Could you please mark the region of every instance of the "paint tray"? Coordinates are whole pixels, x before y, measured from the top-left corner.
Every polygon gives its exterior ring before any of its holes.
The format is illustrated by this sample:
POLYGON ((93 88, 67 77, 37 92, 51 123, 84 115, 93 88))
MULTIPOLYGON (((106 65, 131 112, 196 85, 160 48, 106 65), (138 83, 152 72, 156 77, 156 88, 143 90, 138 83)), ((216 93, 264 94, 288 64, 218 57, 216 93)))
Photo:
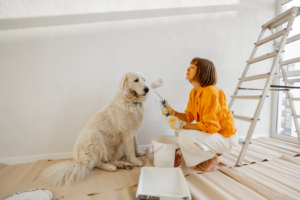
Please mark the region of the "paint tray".
POLYGON ((141 200, 191 200, 191 195, 189 190, 185 179, 181 169, 179 168, 168 168, 146 167, 142 167, 136 196, 138 198, 141 200))

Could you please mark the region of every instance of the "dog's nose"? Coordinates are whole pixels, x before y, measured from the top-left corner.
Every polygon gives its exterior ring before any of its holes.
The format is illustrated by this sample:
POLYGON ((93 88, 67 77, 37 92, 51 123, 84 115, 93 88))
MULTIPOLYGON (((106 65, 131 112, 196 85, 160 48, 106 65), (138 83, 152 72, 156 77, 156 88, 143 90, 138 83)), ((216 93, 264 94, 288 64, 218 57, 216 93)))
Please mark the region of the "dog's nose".
POLYGON ((149 88, 147 87, 144 88, 145 93, 148 93, 149 92, 149 88))

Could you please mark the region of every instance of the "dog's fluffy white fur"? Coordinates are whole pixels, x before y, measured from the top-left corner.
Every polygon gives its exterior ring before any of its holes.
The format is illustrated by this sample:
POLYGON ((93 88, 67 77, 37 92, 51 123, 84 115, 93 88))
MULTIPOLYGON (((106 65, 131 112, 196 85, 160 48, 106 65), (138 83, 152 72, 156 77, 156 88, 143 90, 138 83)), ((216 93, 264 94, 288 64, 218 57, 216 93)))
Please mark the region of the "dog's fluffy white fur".
POLYGON ((123 76, 120 82, 119 90, 112 101, 97 113, 88 121, 78 137, 73 150, 74 160, 60 163, 49 167, 42 171, 37 180, 49 186, 53 186, 65 184, 69 185, 78 182, 87 176, 94 167, 112 172, 117 170, 117 168, 127 169, 131 169, 135 166, 143 166, 143 161, 137 158, 146 154, 143 152, 139 152, 137 143, 136 134, 142 123, 144 113, 143 102, 146 100, 149 89, 145 83, 145 79, 142 73, 132 71, 123 76), (127 162, 119 160, 126 154, 127 162))

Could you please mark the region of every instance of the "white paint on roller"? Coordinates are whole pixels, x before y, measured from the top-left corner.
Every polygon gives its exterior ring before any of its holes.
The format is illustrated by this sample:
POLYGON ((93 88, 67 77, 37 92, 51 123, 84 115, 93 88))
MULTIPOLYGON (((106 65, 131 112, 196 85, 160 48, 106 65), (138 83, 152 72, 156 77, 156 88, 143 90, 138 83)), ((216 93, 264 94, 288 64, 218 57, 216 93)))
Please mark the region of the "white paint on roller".
POLYGON ((140 199, 146 199, 152 197, 160 197, 161 200, 183 200, 181 199, 191 200, 191 195, 189 190, 185 179, 181 169, 177 168, 164 168, 142 167, 141 172, 136 197, 140 199))
POLYGON ((163 80, 162 79, 158 79, 152 83, 151 86, 151 87, 155 92, 161 99, 163 101, 164 101, 162 97, 157 93, 155 89, 163 85, 163 80))
POLYGON ((162 79, 158 79, 152 83, 151 86, 152 89, 155 89, 163 85, 163 80, 162 79))

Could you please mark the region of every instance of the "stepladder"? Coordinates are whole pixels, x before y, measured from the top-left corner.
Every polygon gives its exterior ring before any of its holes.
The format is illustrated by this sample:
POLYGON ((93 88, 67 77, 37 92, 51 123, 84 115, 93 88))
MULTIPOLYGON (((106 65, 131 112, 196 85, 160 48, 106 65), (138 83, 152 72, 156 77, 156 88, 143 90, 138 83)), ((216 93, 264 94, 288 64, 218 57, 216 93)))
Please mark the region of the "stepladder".
MULTIPOLYGON (((257 106, 252 117, 249 117, 233 114, 234 119, 245 121, 251 123, 248 130, 236 163, 236 166, 241 166, 256 126, 265 101, 268 96, 269 90, 275 85, 271 85, 274 77, 277 73, 282 73, 283 80, 285 85, 281 87, 290 88, 290 83, 300 82, 300 79, 289 79, 285 66, 292 63, 300 62, 300 57, 289 60, 282 61, 282 53, 286 44, 288 44, 300 40, 300 34, 294 36, 289 38, 289 35, 296 17, 300 16, 300 7, 293 7, 261 26, 263 27, 260 34, 248 61, 236 88, 228 106, 231 111, 235 100, 252 99, 258 100, 257 106), (251 81, 259 80, 262 79, 266 80, 261 95, 238 95, 239 91, 246 88, 241 87, 243 83, 251 81), (267 73, 250 76, 246 76, 251 65, 265 60, 267 59, 273 59, 270 71, 267 73), (255 57, 258 48, 267 43, 274 41, 275 48, 273 52, 268 53, 264 55, 255 57), (264 35, 267 30, 271 31, 271 35, 264 37, 264 35), (278 30, 280 26, 283 30, 278 30), (278 70, 280 67, 280 72, 278 70)), ((299 143, 300 143, 300 128, 298 119, 300 118, 300 114, 297 114, 294 105, 294 101, 300 101, 300 89, 299 92, 299 97, 293 97, 288 89, 287 91, 287 97, 291 107, 292 114, 294 121, 299 143)), ((300 49, 298 55, 300 56, 300 49)))

